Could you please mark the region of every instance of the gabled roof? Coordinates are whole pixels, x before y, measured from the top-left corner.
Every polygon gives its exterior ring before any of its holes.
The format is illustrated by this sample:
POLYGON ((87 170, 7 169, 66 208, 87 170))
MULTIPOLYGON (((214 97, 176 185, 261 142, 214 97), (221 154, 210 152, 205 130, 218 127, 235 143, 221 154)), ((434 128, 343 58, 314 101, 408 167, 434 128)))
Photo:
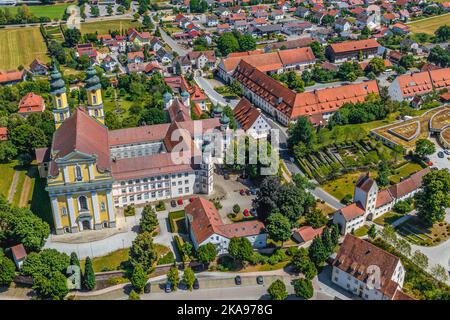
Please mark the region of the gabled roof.
POLYGON ((307 242, 314 239, 316 236, 320 236, 322 234, 325 227, 324 226, 316 229, 310 226, 303 226, 294 230, 294 233, 298 233, 305 243, 306 242, 307 242))
POLYGON ((16 70, 0 70, 0 84, 2 83, 6 83, 13 82, 22 81, 25 73, 23 69, 22 71, 16 70))
POLYGON ((353 203, 344 207, 340 209, 340 211, 347 222, 357 217, 362 216, 365 214, 365 211, 362 206, 358 201, 357 203, 353 203))
POLYGON ((366 174, 364 174, 360 175, 358 179, 355 187, 360 189, 367 193, 368 192, 370 191, 375 182, 374 180, 370 178, 370 175, 368 171, 366 174))
POLYGON ((110 153, 107 128, 89 115, 83 108, 76 108, 75 112, 67 119, 63 122, 59 128, 55 131, 52 144, 52 161, 49 172, 55 176, 59 173, 55 161, 68 155, 73 152, 79 152, 97 157, 97 167, 101 170, 110 170, 110 153))
POLYGON ((233 111, 234 116, 244 130, 246 131, 251 128, 251 127, 255 122, 261 114, 246 98, 242 98, 233 111))
POLYGON ((413 174, 408 178, 392 186, 388 189, 392 196, 396 198, 400 198, 418 189, 422 186, 422 180, 423 176, 430 172, 430 168, 425 168, 413 174))
POLYGON ((19 244, 12 247, 11 246, 11 251, 15 260, 20 260, 24 259, 27 255, 27 254, 23 245, 24 244, 19 244))
POLYGON ((391 298, 395 295, 395 292, 400 288, 398 284, 391 280, 398 264, 399 264, 400 260, 399 258, 366 241, 349 234, 347 234, 342 243, 335 259, 332 264, 335 267, 351 275, 361 281, 367 284, 370 274, 369 266, 377 266, 380 270, 380 287, 379 291, 391 298))
POLYGON ((357 51, 369 49, 372 49, 380 47, 380 44, 374 39, 368 39, 364 40, 348 41, 337 43, 331 44, 330 47, 333 51, 335 53, 341 53, 357 51))
POLYGON ((32 92, 27 93, 24 97, 23 96, 19 103, 19 113, 38 112, 43 112, 45 108, 44 101, 44 100, 41 96, 36 94, 32 92))

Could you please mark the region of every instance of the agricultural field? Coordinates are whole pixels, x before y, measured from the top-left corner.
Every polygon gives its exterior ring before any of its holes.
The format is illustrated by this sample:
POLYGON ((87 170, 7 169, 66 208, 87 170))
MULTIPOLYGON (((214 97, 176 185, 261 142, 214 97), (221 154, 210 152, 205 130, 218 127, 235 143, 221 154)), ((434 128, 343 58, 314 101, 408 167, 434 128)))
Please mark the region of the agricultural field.
POLYGON ((91 33, 106 34, 113 31, 117 31, 122 34, 126 34, 127 30, 132 27, 142 26, 141 22, 130 20, 123 19, 121 20, 112 20, 95 22, 87 23, 81 23, 81 33, 84 34, 91 33))
POLYGON ((411 32, 415 33, 419 33, 434 34, 435 30, 437 30, 440 26, 445 25, 450 25, 450 14, 444 14, 446 15, 442 15, 417 21, 406 24, 410 27, 411 32))
MULTIPOLYGON (((33 6, 28 6, 29 11, 35 15, 37 17, 47 17, 53 20, 57 20, 62 19, 63 16, 65 11, 68 6, 69 5, 65 3, 62 3, 58 4, 47 5, 33 6)), ((11 13, 15 14, 18 10, 20 7, 18 6, 14 6, 16 7, 7 7, 10 11, 11 13)))
POLYGON ((0 30, 0 41, 3 45, 0 46, 0 69, 15 69, 20 65, 27 67, 35 58, 39 58, 41 61, 46 62, 51 61, 47 54, 47 49, 44 40, 38 27, 28 27, 26 28, 6 29, 0 30))

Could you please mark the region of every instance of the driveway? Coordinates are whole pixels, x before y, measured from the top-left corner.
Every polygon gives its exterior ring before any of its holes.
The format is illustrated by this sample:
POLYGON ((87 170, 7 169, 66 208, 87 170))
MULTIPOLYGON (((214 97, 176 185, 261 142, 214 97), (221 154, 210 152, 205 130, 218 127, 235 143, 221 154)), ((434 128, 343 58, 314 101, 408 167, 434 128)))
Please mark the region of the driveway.
POLYGON ((178 54, 179 56, 183 56, 187 54, 188 52, 188 51, 184 49, 174 40, 160 27, 159 29, 161 34, 161 37, 165 43, 170 46, 172 50, 178 54))
MULTIPOLYGON (((88 256, 93 257, 103 256, 117 250, 131 247, 133 241, 137 235, 138 227, 141 216, 142 208, 136 208, 136 215, 131 217, 126 217, 125 220, 124 232, 118 233, 100 240, 94 241, 89 241, 82 243, 58 242, 58 236, 51 235, 43 248, 52 248, 69 255, 73 252, 77 253, 78 257, 82 260, 88 256)), ((154 237, 154 242, 167 246, 176 254, 176 250, 174 249, 173 236, 169 231, 168 226, 168 211, 157 212, 160 229, 160 233, 154 237)), ((86 231, 81 233, 73 234, 77 236, 92 233, 97 231, 86 231)))
POLYGON ((194 79, 201 89, 203 89, 210 100, 215 104, 219 104, 223 106, 229 105, 232 109, 233 108, 237 105, 238 101, 239 100, 231 100, 228 102, 225 100, 223 96, 216 91, 214 89, 208 80, 204 78, 199 76, 195 76, 194 79))

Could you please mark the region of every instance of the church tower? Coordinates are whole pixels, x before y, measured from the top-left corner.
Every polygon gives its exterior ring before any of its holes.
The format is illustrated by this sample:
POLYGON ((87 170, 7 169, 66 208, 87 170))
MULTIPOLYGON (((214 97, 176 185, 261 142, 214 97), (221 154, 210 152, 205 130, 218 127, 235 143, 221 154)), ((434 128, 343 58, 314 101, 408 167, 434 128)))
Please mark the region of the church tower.
POLYGON ((62 78, 61 74, 54 63, 52 72, 50 74, 50 92, 52 96, 53 104, 53 111, 56 129, 58 129, 62 122, 66 119, 70 117, 70 112, 67 98, 65 81, 62 78))
POLYGON ((94 118, 103 124, 104 124, 104 115, 101 88, 100 80, 94 67, 91 65, 86 72, 85 87, 87 93, 87 97, 88 103, 87 108, 90 116, 94 118))

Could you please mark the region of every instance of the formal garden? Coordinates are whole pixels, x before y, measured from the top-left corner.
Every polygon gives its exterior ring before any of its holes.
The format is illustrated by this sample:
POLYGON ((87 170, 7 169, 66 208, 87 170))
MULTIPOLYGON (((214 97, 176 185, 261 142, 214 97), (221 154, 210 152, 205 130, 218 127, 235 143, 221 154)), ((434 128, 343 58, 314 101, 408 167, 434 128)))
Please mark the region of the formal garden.
POLYGON ((437 222, 430 226, 426 224, 418 217, 412 216, 404 222, 397 226, 395 229, 397 232, 409 241, 414 244, 424 246, 431 246, 436 245, 445 241, 450 237, 450 225, 444 221, 440 222, 437 222))

